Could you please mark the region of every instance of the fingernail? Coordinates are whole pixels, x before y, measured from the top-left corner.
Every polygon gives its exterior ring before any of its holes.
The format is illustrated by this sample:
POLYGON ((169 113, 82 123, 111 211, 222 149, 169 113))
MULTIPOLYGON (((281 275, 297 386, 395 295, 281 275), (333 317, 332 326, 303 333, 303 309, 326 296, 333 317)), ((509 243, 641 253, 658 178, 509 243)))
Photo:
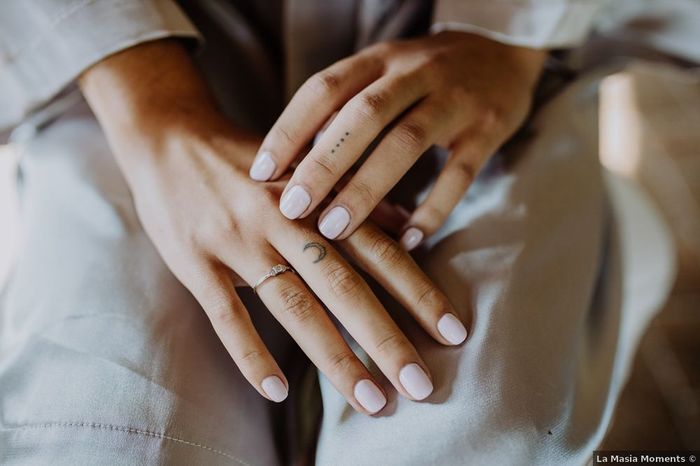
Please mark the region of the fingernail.
POLYGON ((288 389, 279 377, 273 375, 265 378, 261 383, 262 388, 271 400, 278 403, 286 399, 288 394, 288 389))
POLYGON ((369 412, 373 414, 381 410, 385 406, 387 401, 384 395, 378 387, 373 382, 368 379, 364 379, 356 383, 354 389, 354 395, 357 401, 369 412))
POLYGON ((268 151, 263 151, 257 155, 249 171, 249 175, 253 180, 262 181, 266 181, 270 179, 275 171, 276 165, 268 151))
POLYGON ((337 206, 332 208, 319 224, 319 230, 327 239, 334 239, 342 233, 348 225, 350 221, 350 214, 344 207, 337 206))
POLYGON ((297 185, 287 191, 281 200, 280 205, 280 210, 284 216, 290 219, 296 219, 307 209, 311 201, 311 197, 305 189, 297 185))
POLYGON ((438 330, 443 337, 453 345, 459 345, 467 338, 467 331, 463 324, 459 320, 456 316, 450 313, 445 313, 439 320, 437 324, 438 330))
POLYGON ((423 232, 419 229, 415 227, 409 227, 403 234, 400 240, 400 244, 405 250, 409 251, 415 248, 422 240, 424 236, 423 232))
POLYGON ((431 381, 421 367, 415 363, 411 363, 402 368, 399 373, 399 379, 405 390, 416 400, 423 400, 431 394, 433 390, 433 386, 431 381))

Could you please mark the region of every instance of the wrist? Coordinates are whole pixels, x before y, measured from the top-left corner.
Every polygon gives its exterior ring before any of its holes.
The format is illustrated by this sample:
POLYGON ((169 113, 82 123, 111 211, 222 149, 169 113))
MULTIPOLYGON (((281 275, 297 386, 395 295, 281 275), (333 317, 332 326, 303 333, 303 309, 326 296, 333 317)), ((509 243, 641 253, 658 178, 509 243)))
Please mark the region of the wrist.
POLYGON ((138 45, 108 57, 84 72, 79 81, 84 95, 104 130, 113 152, 124 170, 144 164, 152 166, 153 159, 164 156, 169 147, 190 139, 195 144, 206 145, 210 139, 246 139, 219 111, 202 77, 182 44, 175 40, 165 39, 138 45))

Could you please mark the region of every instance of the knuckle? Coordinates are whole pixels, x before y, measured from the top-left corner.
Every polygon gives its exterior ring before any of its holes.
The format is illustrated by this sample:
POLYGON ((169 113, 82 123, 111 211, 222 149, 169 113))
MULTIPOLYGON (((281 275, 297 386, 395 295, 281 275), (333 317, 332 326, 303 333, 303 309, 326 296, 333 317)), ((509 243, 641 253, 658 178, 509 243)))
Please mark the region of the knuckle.
POLYGON ((367 53, 374 54, 382 56, 387 55, 394 51, 397 47, 397 43, 393 41, 382 41, 384 42, 379 42, 372 45, 367 48, 367 53))
POLYGON ((420 207, 420 217, 423 224, 427 227, 432 230, 437 229, 442 223, 446 219, 447 215, 442 209, 433 204, 426 203, 420 207))
POLYGON ((385 336, 376 344, 376 348, 379 353, 388 357, 394 357, 407 351, 408 344, 402 334, 396 332, 392 332, 385 336))
POLYGON ((239 364, 251 366, 260 364, 264 361, 265 357, 264 353, 258 350, 252 349, 254 350, 249 350, 243 353, 240 357, 239 364))
POLYGON ((281 125, 276 128, 277 136, 282 140, 284 144, 296 146, 297 142, 297 138, 293 136, 293 131, 288 128, 281 125))
POLYGON ((417 307, 424 309, 429 309, 435 311, 439 311, 448 307, 446 298, 438 289, 431 285, 427 285, 423 291, 419 295, 417 301, 417 307))
POLYGON ((378 92, 365 92, 359 95, 356 105, 356 111, 360 114, 361 118, 373 121, 377 120, 379 117, 388 106, 389 96, 386 94, 378 92))
POLYGON ((331 374, 339 374, 346 375, 350 373, 355 362, 355 357, 353 353, 348 351, 342 351, 331 356, 329 361, 330 369, 331 374))
POLYGON ((454 63, 454 58, 449 52, 443 51, 438 52, 431 53, 425 56, 426 67, 430 69, 434 69, 443 67, 450 66, 454 63))
POLYGON ((471 102, 472 98, 471 94, 465 87, 461 86, 453 86, 447 91, 446 96, 446 100, 452 103, 455 108, 467 108, 471 102))
POLYGON ((463 184, 469 184, 474 180, 475 176, 475 168, 473 164, 466 160, 461 160, 456 162, 454 168, 463 184))
POLYGON ((420 124, 410 120, 402 123, 397 126, 395 132, 395 136, 398 144, 402 150, 413 152, 422 150, 426 144, 428 135, 426 129, 420 124))
POLYGON ((314 304, 310 295, 304 290, 297 286, 288 286, 283 288, 279 291, 285 313, 289 315, 298 321, 305 321, 314 315, 314 304))
POLYGON ((324 154, 320 154, 310 159, 314 167, 318 169, 326 175, 334 175, 337 171, 337 165, 336 161, 324 154))
POLYGON ((309 79, 308 84, 314 94, 321 97, 333 95, 340 87, 340 79, 336 74, 328 70, 324 70, 315 74, 309 79))
POLYGON ((372 207, 378 204, 380 200, 380 197, 370 185, 363 181, 353 179, 348 183, 347 188, 350 190, 351 198, 357 199, 355 205, 372 207))
POLYGON ((478 110, 478 114, 480 117, 481 125, 483 129, 496 132, 501 131, 505 131, 507 127, 507 119, 506 112, 494 105, 483 105, 478 110))
POLYGON ((395 265, 399 263, 403 257, 404 252, 398 244, 390 238, 379 232, 374 232, 369 239, 369 249, 371 257, 374 263, 378 265, 395 265))
POLYGON ((206 305, 206 311, 212 323, 224 326, 228 326, 234 323, 235 317, 234 311, 229 300, 222 296, 218 295, 210 298, 206 305))
POLYGON ((342 298, 355 295, 360 291, 362 284, 361 278, 353 271, 342 265, 335 265, 325 271, 329 287, 332 293, 338 298, 342 298))

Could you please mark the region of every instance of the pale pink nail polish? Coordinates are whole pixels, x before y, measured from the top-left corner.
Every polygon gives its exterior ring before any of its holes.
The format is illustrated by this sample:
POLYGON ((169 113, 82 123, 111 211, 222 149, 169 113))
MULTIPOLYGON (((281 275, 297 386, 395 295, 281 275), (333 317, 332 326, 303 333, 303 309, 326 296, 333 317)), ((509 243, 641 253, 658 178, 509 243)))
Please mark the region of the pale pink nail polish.
POLYGON ((416 400, 423 400, 431 394, 433 390, 433 386, 431 381, 421 367, 415 363, 410 363, 402 368, 399 373, 399 379, 405 390, 416 400))
POLYGON ((415 248, 422 240, 424 236, 423 232, 419 229, 415 227, 409 227, 403 234, 400 240, 400 244, 405 250, 409 251, 415 248))
POLYGON ((273 375, 265 378, 261 383, 262 388, 271 400, 275 402, 280 402, 286 399, 288 394, 288 389, 279 377, 273 375))
POLYGON ((276 165, 271 155, 268 151, 263 151, 257 155, 249 171, 249 175, 253 180, 260 181, 266 181, 270 179, 275 171, 276 165))
POLYGON ((456 316, 450 313, 445 313, 439 320, 437 324, 438 330, 443 337, 453 345, 459 345, 467 338, 467 331, 463 324, 459 320, 456 316))
POLYGON ((319 224, 319 230, 327 239, 334 239, 342 233, 348 225, 350 221, 350 214, 344 207, 337 206, 332 208, 319 224))
POLYGON ((284 216, 290 219, 295 219, 302 215, 311 203, 311 197, 305 189, 298 185, 291 187, 282 198, 280 204, 280 210, 284 216))
POLYGON ((387 401, 384 395, 378 387, 369 379, 363 379, 355 384, 354 391, 355 399, 369 412, 373 414, 381 410, 385 406, 387 401))

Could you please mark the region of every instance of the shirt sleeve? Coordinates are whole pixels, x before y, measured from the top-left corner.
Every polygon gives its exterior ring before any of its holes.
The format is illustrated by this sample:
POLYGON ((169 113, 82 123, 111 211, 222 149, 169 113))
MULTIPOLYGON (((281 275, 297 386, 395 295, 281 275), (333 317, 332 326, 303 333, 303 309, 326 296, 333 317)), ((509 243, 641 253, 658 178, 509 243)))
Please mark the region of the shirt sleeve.
POLYGON ((44 104, 77 78, 83 71, 106 56, 140 43, 166 37, 182 37, 200 40, 200 36, 190 21, 172 0, 1 0, 0 5, 0 129, 7 128, 19 122, 34 109, 44 104))
POLYGON ((564 48, 578 45, 585 39, 590 31, 597 13, 604 0, 436 0, 433 21, 432 31, 454 30, 478 34, 506 44, 542 49, 564 48))

